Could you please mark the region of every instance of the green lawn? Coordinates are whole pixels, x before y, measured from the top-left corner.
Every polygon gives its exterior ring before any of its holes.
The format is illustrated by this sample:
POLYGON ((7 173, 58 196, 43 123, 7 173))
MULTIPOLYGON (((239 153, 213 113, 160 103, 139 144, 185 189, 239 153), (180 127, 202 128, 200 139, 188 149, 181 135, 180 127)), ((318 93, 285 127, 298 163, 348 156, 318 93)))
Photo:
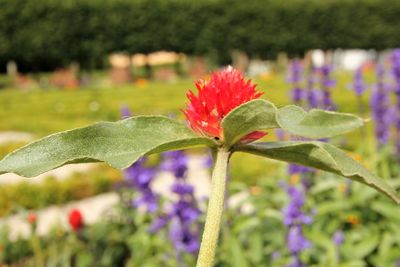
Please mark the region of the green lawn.
MULTIPOLYGON (((185 92, 194 86, 192 80, 182 80, 175 83, 167 83, 153 82, 144 87, 133 85, 103 88, 87 88, 74 91, 67 91, 56 89, 22 91, 15 89, 8 89, 0 90, 0 131, 8 130, 25 131, 42 136, 53 132, 86 125, 99 120, 118 120, 120 107, 127 104, 135 114, 168 114, 173 113, 182 118, 180 109, 184 108, 185 99, 185 92)), ((290 100, 288 94, 290 87, 284 80, 283 75, 276 75, 267 80, 255 79, 259 89, 265 92, 264 98, 272 101, 278 105, 289 104, 290 100)), ((349 74, 343 73, 338 76, 340 80, 337 89, 333 92, 333 96, 341 111, 352 112, 356 111, 355 97, 351 91, 346 88, 349 81, 349 74)))
MULTIPOLYGON (((172 83, 151 82, 146 86, 131 85, 103 88, 86 88, 74 91, 66 91, 58 89, 22 91, 15 89, 0 90, 0 131, 24 131, 33 133, 38 137, 46 135, 54 132, 82 126, 101 120, 107 120, 114 121, 120 119, 120 107, 127 104, 135 114, 176 114, 179 119, 184 119, 180 110, 184 108, 186 100, 185 92, 189 89, 194 89, 193 81, 187 79, 172 83)), ((232 158, 234 162, 232 171, 233 179, 237 179, 251 183, 256 181, 260 176, 278 174, 281 168, 276 168, 276 163, 259 158, 238 155, 232 158)), ((280 106, 290 103, 289 93, 290 85, 286 83, 283 75, 275 75, 267 80, 255 79, 259 89, 266 93, 262 97, 280 106)), ((338 73, 337 77, 339 81, 337 86, 333 93, 333 97, 338 106, 340 111, 357 113, 356 99, 352 91, 347 89, 351 77, 349 73, 338 73)), ((355 148, 360 140, 359 130, 348 136, 345 146, 355 148)), ((373 154, 374 141, 372 133, 371 122, 367 126, 368 138, 364 142, 373 151, 367 151, 369 155, 373 154)), ((0 150, 0 158, 10 151, 10 147, 8 146, 0 150)), ((273 132, 265 138, 270 141, 275 138, 273 132)), ((338 143, 344 139, 333 140, 338 143)), ((367 96, 364 101, 367 107, 367 96)), ((12 146, 12 151, 16 147, 12 146)))

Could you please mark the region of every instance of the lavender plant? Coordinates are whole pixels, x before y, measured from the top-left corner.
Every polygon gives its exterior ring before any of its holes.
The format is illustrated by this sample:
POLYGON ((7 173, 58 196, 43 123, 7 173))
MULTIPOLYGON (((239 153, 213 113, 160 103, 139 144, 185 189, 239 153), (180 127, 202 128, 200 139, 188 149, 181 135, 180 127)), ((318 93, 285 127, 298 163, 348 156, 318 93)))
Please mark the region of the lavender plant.
POLYGON ((363 104, 362 99, 362 97, 367 87, 363 78, 363 73, 362 66, 355 71, 353 79, 353 82, 351 86, 357 98, 358 108, 359 113, 363 115, 365 113, 363 104))
POLYGON ((378 64, 376 68, 376 73, 377 81, 375 85, 372 89, 372 95, 371 93, 370 103, 373 120, 375 124, 375 135, 380 147, 385 144, 389 141, 390 127, 391 121, 390 110, 390 106, 389 91, 390 89, 384 80, 385 71, 382 65, 378 64))
POLYGON ((148 212, 152 213, 156 212, 158 208, 158 204, 159 196, 155 193, 153 191, 151 187, 151 183, 155 177, 156 171, 154 168, 146 166, 147 157, 142 157, 124 171, 124 177, 126 182, 131 185, 139 192, 139 196, 134 199, 132 203, 134 207, 138 207, 142 206, 146 208, 148 212))
POLYGON ((200 245, 199 238, 199 232, 200 228, 198 224, 198 219, 201 214, 194 197, 194 187, 187 182, 188 158, 183 151, 172 151, 163 153, 163 160, 161 164, 161 169, 168 171, 174 174, 175 180, 170 190, 177 196, 177 200, 172 205, 169 211, 157 218, 150 228, 150 232, 155 232, 168 225, 169 227, 169 237, 176 251, 176 255, 179 266, 183 266, 182 254, 184 253, 197 254, 200 245))
POLYGON ((309 107, 312 108, 317 108, 319 107, 320 99, 320 95, 318 90, 317 90, 315 85, 316 81, 316 71, 317 71, 315 67, 311 67, 310 70, 307 80, 307 102, 309 107))
POLYGON ((287 232, 287 236, 286 240, 288 249, 292 256, 292 263, 286 266, 289 267, 301 267, 306 266, 301 262, 300 255, 302 251, 311 247, 311 242, 304 237, 302 228, 304 224, 310 224, 312 221, 312 216, 307 215, 303 212, 304 200, 304 193, 302 189, 291 185, 285 185, 281 185, 286 191, 290 197, 290 202, 282 211, 284 218, 284 223, 288 228, 287 232))
POLYGON ((199 80, 196 84, 198 91, 197 95, 191 91, 187 94, 189 101, 184 113, 191 129, 180 122, 163 116, 137 116, 116 122, 101 122, 96 124, 51 135, 34 142, 8 155, 0 161, 0 174, 11 172, 27 177, 31 177, 66 164, 82 162, 106 162, 117 169, 125 169, 145 155, 202 146, 212 148, 214 157, 211 191, 201 244, 197 261, 197 267, 213 267, 222 218, 229 160, 232 154, 238 152, 248 153, 277 160, 294 163, 334 173, 362 183, 379 191, 400 204, 400 199, 395 190, 384 181, 375 176, 341 150, 330 144, 317 141, 293 141, 263 142, 257 141, 265 135, 265 131, 277 128, 296 136, 315 139, 328 138, 353 130, 363 125, 363 120, 354 115, 320 110, 312 110, 307 112, 300 107, 292 105, 277 108, 273 103, 258 98, 262 95, 250 81, 246 81, 239 72, 231 68, 227 68, 212 74, 210 81, 199 80))
POLYGON ((396 150, 397 154, 400 154, 400 49, 396 49, 393 51, 392 58, 392 72, 395 82, 394 90, 396 97, 395 118, 395 123, 396 133, 395 138, 396 150))
POLYGON ((336 107, 333 102, 331 96, 331 88, 335 86, 336 84, 335 80, 331 77, 331 75, 333 68, 331 65, 326 64, 320 68, 321 76, 322 99, 322 107, 327 110, 336 110, 336 107))
POLYGON ((298 59, 294 59, 289 66, 289 71, 287 79, 288 82, 292 84, 293 87, 291 93, 291 97, 294 103, 299 104, 300 104, 304 97, 304 91, 301 87, 301 83, 303 78, 303 68, 300 60, 298 59))

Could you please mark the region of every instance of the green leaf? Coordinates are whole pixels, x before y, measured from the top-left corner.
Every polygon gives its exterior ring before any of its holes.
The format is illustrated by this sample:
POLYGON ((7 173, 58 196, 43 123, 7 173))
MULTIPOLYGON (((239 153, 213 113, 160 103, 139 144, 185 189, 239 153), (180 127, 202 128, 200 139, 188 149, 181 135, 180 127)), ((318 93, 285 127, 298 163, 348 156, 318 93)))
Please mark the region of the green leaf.
POLYGON ((351 114, 334 112, 315 109, 308 112, 304 111, 301 107, 290 105, 279 109, 276 118, 279 125, 282 129, 294 135, 310 138, 327 138, 339 135, 348 132, 357 128, 363 126, 363 119, 351 114))
POLYGON ((345 152, 327 143, 312 141, 309 142, 305 141, 291 141, 287 142, 278 142, 256 143, 245 145, 236 146, 236 151, 240 151, 254 154, 278 160, 294 163, 319 169, 334 173, 351 179, 365 184, 383 193, 392 199, 397 203, 400 204, 400 199, 397 195, 395 190, 391 187, 383 180, 371 173, 360 164, 347 155, 345 152))
POLYGON ((128 167, 140 157, 146 154, 157 153, 169 150, 183 149, 195 146, 211 146, 215 145, 210 139, 197 136, 183 124, 163 116, 138 116, 116 122, 101 122, 85 127, 54 134, 41 139, 26 146, 10 154, 0 161, 0 174, 11 172, 27 177, 31 177, 69 163, 104 161, 116 168, 121 169, 128 167))
POLYGON ((257 99, 248 102, 238 107, 230 112, 222 121, 222 125, 224 136, 224 141, 227 146, 231 146, 238 141, 243 137, 248 134, 254 131, 275 128, 279 127, 276 121, 276 116, 277 108, 271 103, 265 100, 257 99))

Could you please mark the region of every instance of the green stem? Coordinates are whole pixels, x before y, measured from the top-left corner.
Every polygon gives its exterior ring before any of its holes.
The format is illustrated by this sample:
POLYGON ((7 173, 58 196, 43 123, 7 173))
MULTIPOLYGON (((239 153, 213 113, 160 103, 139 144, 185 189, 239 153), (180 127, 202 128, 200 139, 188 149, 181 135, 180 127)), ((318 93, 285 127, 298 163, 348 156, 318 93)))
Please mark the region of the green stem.
POLYGON ((224 200, 226 187, 227 171, 230 152, 223 147, 218 149, 216 157, 215 164, 212 175, 212 180, 211 191, 204 230, 196 267, 212 267, 213 265, 220 229, 224 204, 224 200))

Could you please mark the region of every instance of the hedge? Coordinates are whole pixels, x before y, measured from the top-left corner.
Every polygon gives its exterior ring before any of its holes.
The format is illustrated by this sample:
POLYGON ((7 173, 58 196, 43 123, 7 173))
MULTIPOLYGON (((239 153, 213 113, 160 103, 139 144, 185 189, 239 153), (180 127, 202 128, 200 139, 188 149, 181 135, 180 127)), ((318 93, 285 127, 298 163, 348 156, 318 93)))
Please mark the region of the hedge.
POLYGON ((106 55, 111 52, 146 53, 159 50, 169 50, 191 54, 213 55, 221 62, 229 61, 231 50, 242 50, 253 56, 272 58, 281 51, 285 51, 292 55, 300 55, 312 48, 330 49, 337 48, 373 48, 378 50, 400 46, 400 0, 266 0, 262 1, 210 0, 197 1, 183 0, 41 0, 0 0, 0 65, 3 72, 7 61, 14 59, 23 70, 47 70, 74 62, 79 62, 83 68, 92 68, 104 66, 106 55))

